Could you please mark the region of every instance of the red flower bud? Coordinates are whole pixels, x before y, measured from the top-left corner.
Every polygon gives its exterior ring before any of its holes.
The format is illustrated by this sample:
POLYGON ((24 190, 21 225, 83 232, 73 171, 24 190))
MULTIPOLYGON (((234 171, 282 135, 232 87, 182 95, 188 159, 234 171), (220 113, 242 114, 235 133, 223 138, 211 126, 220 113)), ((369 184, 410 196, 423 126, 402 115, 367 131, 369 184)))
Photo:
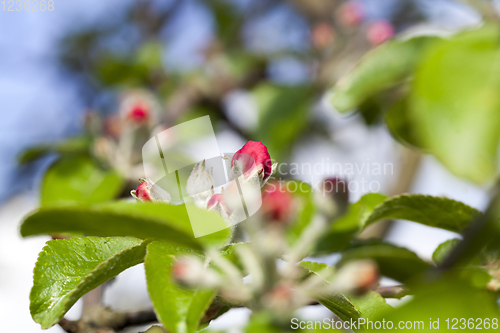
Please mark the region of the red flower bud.
POLYGON ((261 212, 267 217, 271 220, 277 222, 286 223, 289 219, 291 215, 292 209, 292 203, 293 199, 291 194, 285 189, 281 188, 277 182, 269 183, 264 190, 262 201, 261 212))
POLYGON ((273 166, 267 147, 260 142, 252 141, 248 141, 241 149, 236 152, 231 161, 231 166, 236 176, 243 174, 247 179, 253 176, 258 176, 262 187, 265 184, 271 175, 276 165, 273 166), (246 157, 251 155, 252 159, 246 157))
POLYGON ((393 37, 395 34, 394 28, 390 22, 383 20, 373 22, 369 25, 367 33, 367 37, 370 43, 375 46, 380 44, 393 37))
POLYGON ((142 201, 153 201, 152 197, 151 197, 147 182, 144 182, 140 184, 136 190, 135 193, 138 199, 142 201))
POLYGON ((171 201, 171 197, 169 193, 154 183, 150 180, 140 179, 141 183, 136 190, 131 191, 131 195, 138 200, 145 202, 151 201, 152 202, 164 202, 168 203, 171 201))
POLYGON ((133 90, 125 93, 122 98, 120 105, 120 112, 119 110, 120 117, 125 124, 133 124, 137 126, 152 125, 156 123, 161 108, 154 95, 146 91, 140 90, 133 90))
POLYGON ((146 105, 139 104, 135 104, 129 112, 127 116, 131 121, 137 124, 142 124, 146 122, 149 118, 149 110, 144 106, 146 105))

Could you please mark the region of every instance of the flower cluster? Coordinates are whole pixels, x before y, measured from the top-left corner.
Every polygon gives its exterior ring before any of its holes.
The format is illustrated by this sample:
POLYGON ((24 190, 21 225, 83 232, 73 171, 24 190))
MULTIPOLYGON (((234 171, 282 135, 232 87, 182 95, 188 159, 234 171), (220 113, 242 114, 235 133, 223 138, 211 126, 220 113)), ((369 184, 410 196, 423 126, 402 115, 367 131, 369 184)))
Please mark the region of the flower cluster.
POLYGON ((282 224, 253 222, 253 227, 247 228, 251 242, 234 244, 236 257, 225 256, 209 249, 205 254, 205 259, 191 255, 182 256, 174 263, 172 274, 177 283, 187 288, 204 288, 217 289, 220 298, 232 306, 242 305, 256 311, 267 311, 284 320, 299 308, 310 304, 312 299, 320 299, 339 293, 354 295, 362 295, 378 286, 379 274, 377 267, 371 260, 352 261, 337 269, 319 264, 320 270, 310 271, 306 265, 302 267, 294 253, 301 246, 288 248, 284 237, 282 224), (285 263, 278 258, 285 258, 285 263))
MULTIPOLYGON (((239 198, 239 193, 236 184, 232 183, 219 193, 214 193, 215 183, 212 169, 208 170, 206 166, 206 162, 203 161, 195 165, 187 181, 186 188, 186 193, 192 198, 195 205, 201 208, 217 212, 225 219, 229 221, 232 220, 235 210, 232 204, 235 198, 239 198)), ((241 186, 251 184, 260 188, 266 184, 276 169, 277 163, 273 164, 266 146, 259 142, 249 141, 234 154, 231 160, 230 178, 239 180, 241 186)), ((132 192, 132 196, 141 201, 170 202, 170 194, 155 184, 150 180, 141 180, 141 183, 137 189, 132 192)))
MULTIPOLYGON (((262 189, 262 204, 258 213, 252 216, 242 227, 251 242, 232 244, 234 251, 230 257, 213 249, 206 249, 204 256, 191 254, 179 257, 172 268, 173 278, 181 285, 188 288, 208 288, 218 290, 220 298, 229 303, 243 305, 255 311, 269 311, 284 319, 298 308, 307 305, 311 299, 321 299, 333 293, 363 294, 377 286, 379 276, 377 267, 372 261, 364 260, 347 263, 337 270, 326 265, 320 270, 312 271, 306 266, 301 266, 300 262, 310 254, 318 240, 324 233, 332 221, 344 213, 348 203, 348 193, 345 181, 338 178, 330 178, 325 180, 317 193, 318 213, 302 231, 299 238, 292 242, 287 238, 287 233, 295 217, 297 204, 295 195, 285 190, 275 181, 269 181, 276 167, 271 161, 267 148, 260 142, 249 141, 233 155, 230 165, 230 178, 239 180, 239 186, 244 187, 247 183, 262 189), (279 264, 279 259, 285 260, 285 264, 279 264), (250 283, 244 279, 250 276, 250 283)), ((217 213, 230 222, 234 213, 231 202, 239 193, 235 182, 220 193, 214 193, 215 184, 212 170, 207 169, 205 160, 195 165, 187 182, 186 193, 193 198, 195 205, 217 213)), ((144 180, 132 194, 137 200, 169 202, 171 196, 150 181, 144 180)))
POLYGON ((366 38, 371 45, 375 46, 380 44, 393 37, 396 33, 395 28, 391 22, 383 19, 370 20, 367 14, 367 7, 360 1, 354 0, 350 0, 341 5, 337 13, 340 22, 344 27, 353 29, 358 27, 365 22, 366 26, 365 28, 366 38))

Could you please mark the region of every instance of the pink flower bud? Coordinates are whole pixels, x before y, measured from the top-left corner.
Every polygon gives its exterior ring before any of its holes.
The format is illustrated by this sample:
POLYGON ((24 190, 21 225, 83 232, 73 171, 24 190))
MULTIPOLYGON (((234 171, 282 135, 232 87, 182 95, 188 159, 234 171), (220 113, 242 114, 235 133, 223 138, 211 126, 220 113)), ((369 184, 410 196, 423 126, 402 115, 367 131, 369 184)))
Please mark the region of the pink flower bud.
POLYGON ((260 186, 264 185, 275 170, 277 164, 272 164, 272 162, 266 146, 260 142, 252 141, 248 141, 241 149, 236 152, 232 159, 231 164, 233 174, 237 177, 243 174, 246 179, 254 181, 253 177, 260 182, 260 186), (249 155, 252 158, 248 158, 249 155))
POLYGON ((125 93, 121 100, 119 113, 122 120, 125 124, 132 124, 137 126, 148 125, 152 125, 156 123, 161 107, 154 96, 147 91, 141 90, 133 90, 125 93))
POLYGON ((338 15, 342 24, 349 27, 353 27, 358 25, 364 20, 365 16, 363 5, 357 1, 350 1, 343 4, 339 9, 338 15))
POLYGON ((186 256, 178 259, 172 266, 172 276, 177 283, 186 287, 199 287, 212 288, 220 285, 220 276, 213 270, 205 266, 199 258, 192 256, 186 256))
POLYGON ((231 213, 231 212, 227 205, 225 201, 224 194, 220 193, 216 194, 214 194, 209 200, 207 204, 207 210, 219 212, 223 217, 227 217, 232 214, 231 213))
POLYGON ((380 44, 393 37, 395 33, 393 25, 389 22, 384 20, 379 20, 381 21, 376 21, 370 24, 367 31, 367 37, 370 43, 375 46, 380 44))
POLYGON ((161 202, 170 203, 171 199, 170 194, 159 186, 154 183, 150 180, 140 179, 141 183, 136 190, 131 191, 131 195, 138 200, 145 202, 161 202))
POLYGON ((150 111, 146 108, 146 106, 142 104, 136 104, 136 105, 132 107, 127 116, 131 121, 137 124, 141 124, 146 122, 148 120, 150 111))
POLYGON ((333 282, 340 292, 350 293, 360 295, 365 293, 375 288, 378 284, 379 274, 376 264, 370 260, 356 260, 358 261, 353 261, 346 264, 340 268, 333 282))
POLYGON ((262 201, 261 212, 269 219, 274 222, 285 223, 289 221, 292 214, 292 205, 293 199, 291 194, 287 190, 280 187, 278 182, 273 182, 268 184, 264 190, 262 201))

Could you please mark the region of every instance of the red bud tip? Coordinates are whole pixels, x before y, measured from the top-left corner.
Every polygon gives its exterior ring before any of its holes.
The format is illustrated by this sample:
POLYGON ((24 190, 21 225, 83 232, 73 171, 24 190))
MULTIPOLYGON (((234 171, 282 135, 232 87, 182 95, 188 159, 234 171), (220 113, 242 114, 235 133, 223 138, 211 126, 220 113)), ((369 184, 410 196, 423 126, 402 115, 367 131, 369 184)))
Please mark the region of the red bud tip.
POLYGON ((244 162, 243 169, 245 173, 249 172, 255 167, 262 167, 264 174, 264 179, 267 179, 271 174, 272 166, 272 162, 266 146, 260 142, 252 141, 248 141, 242 148, 235 153, 231 162, 231 166, 234 166, 234 161, 240 159, 244 162), (243 154, 250 155, 253 159, 253 161, 246 160, 237 154, 243 154))
POLYGON ((128 118, 133 122, 137 124, 141 124, 147 121, 149 117, 149 111, 142 105, 135 105, 130 111, 128 115, 128 118))
POLYGON ((150 190, 147 182, 142 182, 137 188, 135 192, 136 197, 142 201, 153 201, 153 199, 150 194, 150 190))

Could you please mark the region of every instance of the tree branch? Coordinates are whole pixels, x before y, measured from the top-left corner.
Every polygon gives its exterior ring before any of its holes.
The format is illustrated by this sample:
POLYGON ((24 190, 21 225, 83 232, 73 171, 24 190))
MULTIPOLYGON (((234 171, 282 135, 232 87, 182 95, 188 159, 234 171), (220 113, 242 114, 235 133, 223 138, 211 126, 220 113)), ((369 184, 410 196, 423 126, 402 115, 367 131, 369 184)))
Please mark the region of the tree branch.
POLYGON ((384 287, 380 287, 375 290, 378 293, 383 297, 386 298, 398 298, 398 299, 403 297, 409 295, 409 292, 408 288, 402 285, 398 285, 396 286, 384 287))

